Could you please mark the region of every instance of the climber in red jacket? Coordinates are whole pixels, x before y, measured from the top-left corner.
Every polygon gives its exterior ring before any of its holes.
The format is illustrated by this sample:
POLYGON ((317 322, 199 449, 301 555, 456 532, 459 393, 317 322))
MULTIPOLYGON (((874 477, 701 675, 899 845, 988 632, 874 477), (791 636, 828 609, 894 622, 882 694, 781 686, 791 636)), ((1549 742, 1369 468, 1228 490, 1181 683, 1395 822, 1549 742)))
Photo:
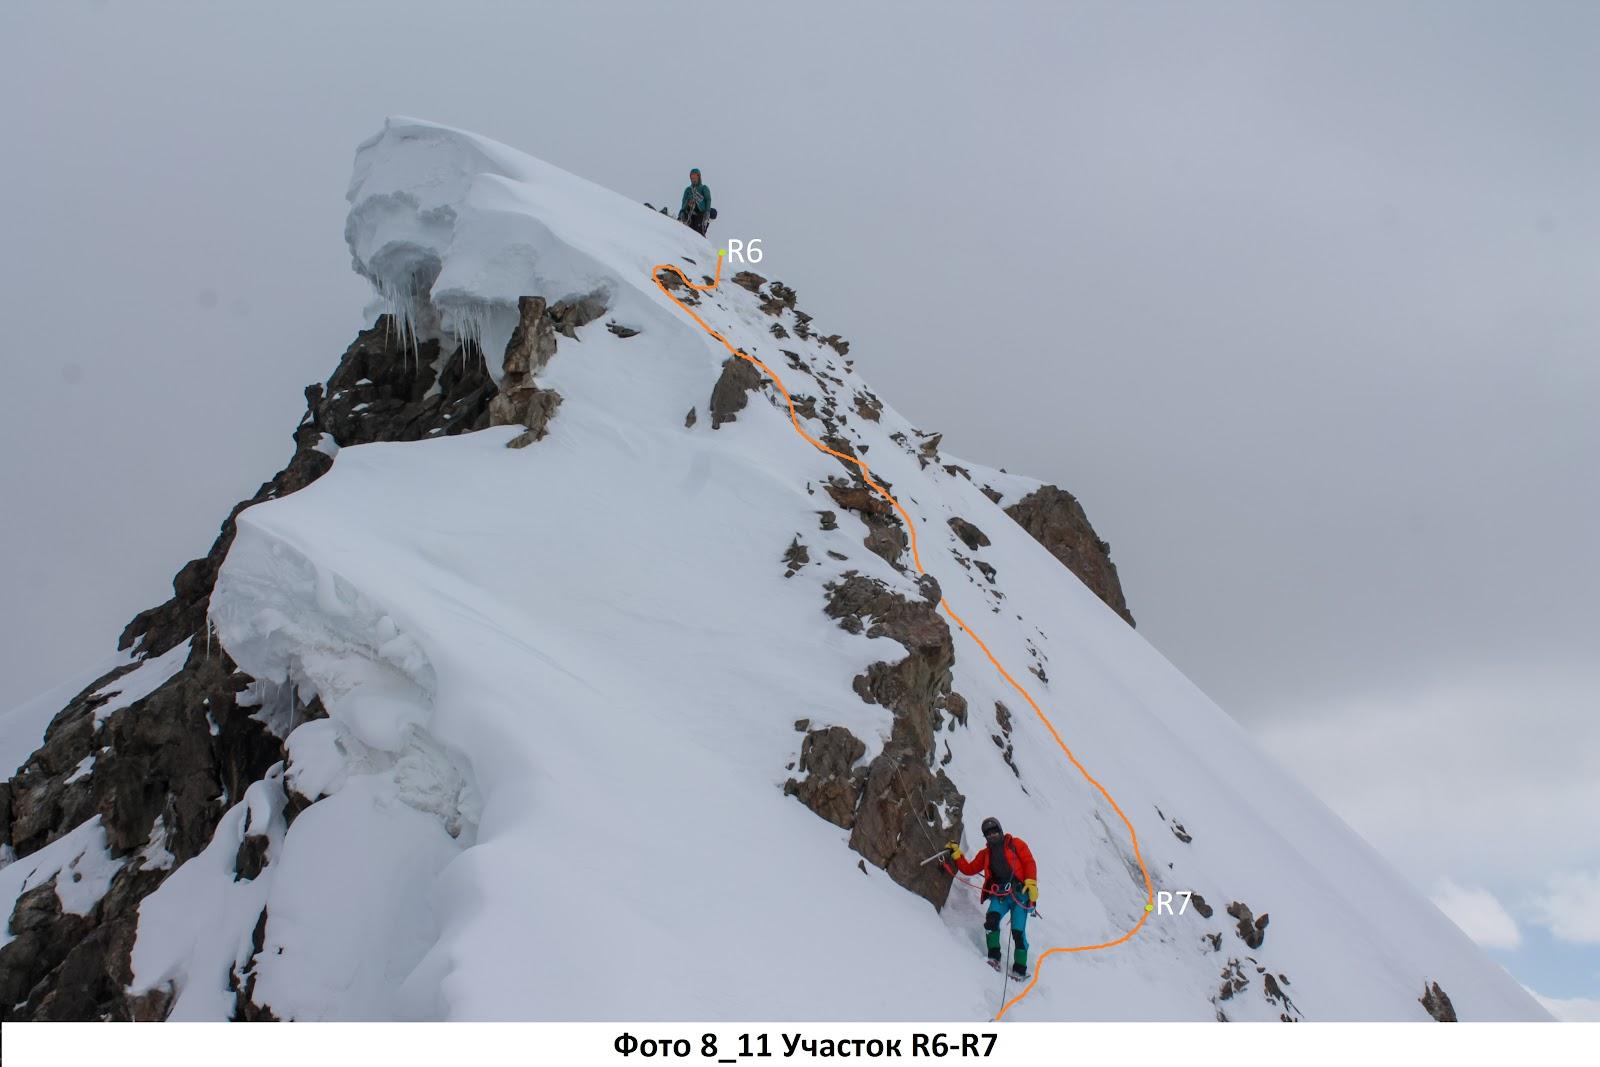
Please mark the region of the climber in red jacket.
POLYGON ((1013 976, 1026 977, 1028 946, 1025 933, 1027 918, 1038 901, 1035 860, 1027 844, 1019 838, 1004 833, 997 819, 989 816, 980 824, 987 846, 969 859, 964 859, 958 842, 946 845, 961 873, 969 875, 983 873, 985 877, 980 900, 987 900, 989 905, 984 924, 989 961, 996 970, 1000 969, 1000 923, 1009 913, 1014 945, 1013 976))

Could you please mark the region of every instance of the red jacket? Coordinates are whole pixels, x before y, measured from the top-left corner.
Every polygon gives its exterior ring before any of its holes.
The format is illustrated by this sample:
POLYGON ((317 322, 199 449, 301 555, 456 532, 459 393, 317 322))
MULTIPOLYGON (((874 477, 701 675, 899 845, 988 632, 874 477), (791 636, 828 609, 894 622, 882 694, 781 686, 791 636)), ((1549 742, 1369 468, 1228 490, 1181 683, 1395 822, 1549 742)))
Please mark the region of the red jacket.
MULTIPOLYGON (((1037 872, 1035 861, 1031 851, 1024 841, 1007 833, 1003 839, 1003 847, 1019 891, 1022 883, 1036 878, 1037 872)), ((980 851, 967 858, 957 859, 956 864, 961 873, 969 875, 983 873, 985 877, 983 898, 996 891, 989 874, 990 850, 986 844, 980 851)))

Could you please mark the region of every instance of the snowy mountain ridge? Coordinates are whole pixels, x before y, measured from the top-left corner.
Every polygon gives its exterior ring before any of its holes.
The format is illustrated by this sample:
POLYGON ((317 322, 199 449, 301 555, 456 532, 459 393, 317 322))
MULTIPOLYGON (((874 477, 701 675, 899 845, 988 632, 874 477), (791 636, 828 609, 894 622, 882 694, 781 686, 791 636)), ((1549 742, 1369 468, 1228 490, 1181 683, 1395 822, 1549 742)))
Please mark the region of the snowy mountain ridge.
POLYGON ((484 137, 394 118, 357 152, 346 240, 389 313, 356 340, 325 387, 312 387, 292 464, 228 521, 213 553, 180 571, 173 600, 133 621, 121 656, 45 724, 49 700, 8 715, 0 737, 27 739, 4 793, 8 927, 0 954, 0 995, 14 1017, 366 1019, 992 1018, 1003 1006, 983 956, 978 894, 922 860, 991 813, 1034 848, 1042 892, 1032 954, 1138 934, 1111 949, 1049 957, 1007 1019, 1425 1019, 1452 1011, 1464 1018, 1547 1018, 1525 993, 1133 630, 1107 552, 1068 493, 950 457, 860 381, 841 338, 820 336, 784 285, 742 272, 701 293, 654 269, 670 262, 704 286, 719 275, 713 246, 675 221, 484 137), (937 612, 941 599, 972 626, 1132 821, 1154 890, 1199 894, 1184 915, 1148 914, 1145 875, 1120 819, 980 650, 937 612), (855 468, 801 440, 780 391, 696 324, 678 303, 782 376, 799 424, 834 451, 863 460, 914 521, 924 577, 912 566, 907 525, 855 468))

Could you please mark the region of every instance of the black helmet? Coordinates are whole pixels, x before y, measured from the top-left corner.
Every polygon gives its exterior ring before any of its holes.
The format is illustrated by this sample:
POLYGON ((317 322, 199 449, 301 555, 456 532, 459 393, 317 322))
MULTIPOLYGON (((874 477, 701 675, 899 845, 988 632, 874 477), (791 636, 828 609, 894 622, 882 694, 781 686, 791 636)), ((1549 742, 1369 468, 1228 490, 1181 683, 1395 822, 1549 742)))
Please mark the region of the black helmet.
POLYGON ((1002 833, 1001 825, 997 819, 993 817, 989 817, 984 819, 981 825, 981 832, 985 838, 993 834, 997 835, 1002 833))

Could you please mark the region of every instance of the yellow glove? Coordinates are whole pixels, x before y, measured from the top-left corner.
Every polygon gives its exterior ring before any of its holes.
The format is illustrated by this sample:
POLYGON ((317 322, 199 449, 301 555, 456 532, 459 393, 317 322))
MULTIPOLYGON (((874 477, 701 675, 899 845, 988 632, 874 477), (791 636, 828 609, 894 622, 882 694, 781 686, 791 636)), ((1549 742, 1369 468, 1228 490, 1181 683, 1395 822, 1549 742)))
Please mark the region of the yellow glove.
POLYGON ((1032 879, 1025 880, 1025 890, 1031 905, 1036 905, 1038 900, 1038 888, 1036 880, 1032 879))
POLYGON ((962 859, 963 853, 958 843, 954 842, 949 842, 946 847, 947 851, 951 853, 952 857, 957 860, 962 859))

